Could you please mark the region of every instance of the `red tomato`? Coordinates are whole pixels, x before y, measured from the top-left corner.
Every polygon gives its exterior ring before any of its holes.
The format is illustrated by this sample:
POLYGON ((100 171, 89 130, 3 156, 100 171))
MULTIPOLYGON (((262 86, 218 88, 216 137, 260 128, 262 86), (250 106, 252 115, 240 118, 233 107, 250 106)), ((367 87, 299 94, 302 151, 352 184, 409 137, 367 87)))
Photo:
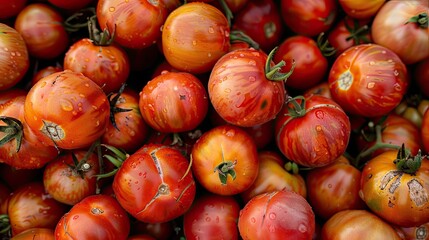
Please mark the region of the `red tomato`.
MULTIPOLYGON (((27 72, 29 65, 29 57, 26 45, 26 43, 20 33, 19 33, 13 28, 3 23, 0 23, 0 91, 6 90, 13 87, 19 82, 20 82, 27 72)), ((0 6, 4 6, 1 3, 0 6)))
POLYGON ((196 188, 193 176, 187 159, 177 150, 167 145, 157 144, 146 144, 125 160, 115 175, 113 183, 113 189, 116 197, 123 208, 135 218, 141 221, 151 223, 156 223, 169 221, 180 216, 190 208, 195 196, 196 188))
POLYGON ((48 66, 37 71, 34 75, 31 80, 30 87, 32 86, 38 81, 44 77, 45 77, 53 73, 55 73, 60 72, 64 70, 62 66, 56 65, 58 66, 48 66))
POLYGON ((359 19, 364 19, 371 18, 376 15, 377 11, 381 8, 386 1, 387 0, 374 0, 370 1, 362 0, 340 0, 338 1, 342 9, 346 14, 346 15, 359 19))
POLYGON ((10 187, 11 190, 15 190, 31 182, 38 181, 42 180, 43 172, 43 168, 31 169, 18 169, 7 164, 0 164, 0 175, 1 181, 4 181, 6 185, 10 187))
POLYGON ((308 200, 317 216, 327 220, 336 213, 347 209, 365 209, 366 205, 359 196, 361 173, 357 168, 350 164, 348 160, 344 156, 340 156, 335 162, 327 166, 319 168, 315 168, 307 172, 305 180, 308 191, 308 200))
POLYGON ((298 1, 294 0, 280 0, 281 13, 284 21, 287 26, 295 33, 311 37, 316 36, 323 32, 325 32, 330 29, 332 25, 333 25, 338 14, 338 3, 334 0, 302 0, 298 1))
POLYGON ((386 239, 397 240, 401 239, 398 235, 393 227, 369 211, 363 210, 344 210, 333 215, 323 226, 320 236, 322 240, 335 239, 361 240, 362 239, 386 239))
POLYGON ((194 202, 191 208, 183 216, 183 222, 184 234, 187 239, 214 239, 214 235, 216 239, 238 239, 239 234, 238 231, 237 224, 240 208, 238 201, 233 196, 223 196, 209 193, 198 197, 194 202))
POLYGON ((58 11, 49 5, 41 3, 33 3, 26 6, 17 16, 15 22, 15 29, 21 34, 25 41, 30 55, 40 59, 53 59, 64 53, 69 43, 69 37, 63 24, 63 18, 58 11))
POLYGON ((7 214, 7 209, 8 199, 12 191, 8 185, 3 181, 0 181, 0 216, 7 214))
POLYGON ((192 74, 185 72, 169 72, 165 71, 151 80, 145 85, 140 93, 139 106, 141 114, 146 123, 157 131, 171 133, 189 131, 197 127, 204 119, 207 113, 209 102, 206 89, 199 79, 192 74))
POLYGON ((182 5, 169 14, 162 29, 162 47, 165 58, 173 67, 181 71, 189 72, 195 74, 209 72, 220 57, 227 53, 230 45, 230 40, 229 38, 230 30, 227 19, 221 11, 215 7, 209 4, 201 2, 192 2, 182 5))
POLYGON ((71 1, 55 0, 48 0, 48 2, 57 7, 62 9, 71 10, 77 10, 85 8, 87 6, 93 2, 93 0, 75 0, 71 1))
POLYGON ((139 49, 148 47, 154 44, 158 40, 161 35, 161 28, 167 16, 167 10, 161 1, 149 1, 131 0, 127 1, 119 0, 98 0, 96 8, 96 14, 99 24, 102 29, 115 29, 115 41, 124 47, 139 49))
POLYGON ((55 228, 55 239, 93 239, 116 240, 123 240, 127 239, 130 229, 130 221, 126 212, 113 197, 105 195, 91 195, 76 204, 66 213, 62 217, 58 222, 55 228))
POLYGON ((429 5, 428 1, 388 1, 384 4, 377 13, 371 26, 372 36, 375 43, 390 49, 398 55, 405 64, 412 64, 429 57, 429 46, 428 41, 429 37, 428 22, 428 17, 429 5))
POLYGON ((75 149, 89 146, 104 133, 106 127, 109 119, 109 102, 103 90, 94 82, 80 73, 76 73, 69 70, 64 71, 52 74, 38 81, 30 90, 27 95, 24 108, 24 116, 29 128, 33 130, 42 143, 64 149, 75 149))
POLYGON ((351 114, 367 117, 376 117, 384 115, 393 110, 401 101, 408 87, 409 79, 406 65, 401 60, 393 51, 389 49, 376 44, 360 44, 345 51, 337 58, 331 67, 328 80, 332 97, 345 111, 351 114))
POLYGON ((53 199, 45 190, 41 181, 24 184, 23 186, 13 191, 9 199, 8 206, 8 214, 10 221, 12 236, 16 235, 28 229, 38 227, 54 229, 56 224, 67 209, 67 205, 61 203, 53 199))
POLYGON ((423 146, 424 151, 425 149, 426 154, 429 154, 429 110, 426 110, 422 120, 422 125, 421 129, 420 129, 423 146))
POLYGON ((24 231, 18 234, 11 238, 11 240, 55 240, 54 231, 53 229, 47 228, 35 227, 37 228, 31 228, 24 231))
POLYGON ((275 127, 276 145, 285 156, 290 160, 300 165, 308 167, 319 167, 327 165, 333 162, 344 153, 348 145, 351 132, 351 125, 348 117, 338 104, 331 99, 318 95, 307 95, 300 98, 292 99, 286 103, 276 119, 275 127))
MULTIPOLYGON (((237 13, 245 7, 250 0, 224 0, 227 6, 233 14, 235 14, 237 13)), ((220 3, 222 2, 220 1, 207 1, 209 2, 220 9, 224 10, 223 9, 220 3)), ((189 0, 188 2, 190 2, 189 0)))
POLYGON ((314 86, 306 90, 305 89, 304 95, 311 95, 311 94, 324 96, 324 97, 332 99, 332 97, 330 92, 329 85, 327 81, 322 81, 314 86))
POLYGON ((416 155, 408 155, 403 147, 399 151, 393 150, 384 152, 368 161, 363 169, 361 179, 361 197, 372 211, 379 216, 392 224, 405 227, 417 226, 429 222, 429 162, 424 155, 423 157, 420 153, 416 155))
POLYGON ((311 239, 315 232, 315 216, 310 206, 304 197, 296 193, 287 190, 283 190, 258 195, 251 199, 240 212, 238 223, 239 232, 243 240, 252 240, 265 239, 268 235, 271 240, 278 239, 285 239, 286 236, 291 239, 311 239))
POLYGON ((229 123, 243 127, 249 127, 262 124, 274 119, 280 110, 285 100, 286 91, 283 80, 289 76, 282 75, 280 79, 275 80, 271 75, 272 71, 276 72, 279 70, 265 53, 251 48, 240 49, 227 53, 216 63, 211 72, 208 84, 208 93, 212 104, 214 108, 223 119, 229 123), (270 67, 266 68, 267 60, 270 67))
POLYGON ((427 239, 427 238, 429 235, 429 222, 419 226, 409 227, 397 227, 398 233, 402 238, 403 239, 418 240, 423 239, 427 239))
POLYGON ((304 90, 314 86, 325 78, 325 76, 328 71, 328 60, 323 54, 316 41, 308 37, 300 35, 296 35, 287 38, 281 43, 274 57, 274 62, 279 62, 282 60, 289 64, 281 69, 284 73, 291 70, 292 63, 295 62, 293 73, 285 82, 285 86, 295 89, 304 90))
POLYGON ((27 0, 0 0, 0 19, 12 18, 19 14, 20 11, 26 6, 27 2, 27 0))
POLYGON ((173 239, 173 236, 175 229, 174 230, 175 225, 175 220, 159 223, 148 223, 140 221, 136 221, 131 223, 131 232, 134 236, 139 235, 144 235, 148 236, 148 235, 153 237, 157 240, 168 240, 173 239))

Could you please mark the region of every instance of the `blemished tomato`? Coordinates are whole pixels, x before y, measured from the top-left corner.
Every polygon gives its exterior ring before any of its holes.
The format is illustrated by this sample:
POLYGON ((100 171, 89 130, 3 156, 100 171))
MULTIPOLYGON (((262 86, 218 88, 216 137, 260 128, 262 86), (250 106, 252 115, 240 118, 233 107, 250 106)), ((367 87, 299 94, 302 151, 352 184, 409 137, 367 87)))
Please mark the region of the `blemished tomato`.
POLYGON ((293 0, 281 0, 280 3, 282 17, 284 22, 294 33, 306 36, 313 37, 329 30, 334 23, 338 13, 338 2, 334 0, 303 0, 299 1, 293 0))
POLYGON ((253 183, 258 175, 259 163, 256 144, 250 135, 249 135, 242 129, 236 126, 230 125, 222 125, 213 128, 203 133, 201 137, 197 140, 193 146, 191 154, 192 168, 195 177, 204 188, 213 193, 221 195, 234 195, 242 192, 249 188, 253 183))
POLYGON ((380 239, 386 239, 397 240, 401 239, 393 227, 388 223, 381 219, 371 212, 366 210, 344 210, 337 213, 327 220, 322 227, 321 236, 320 234, 321 240, 327 240, 334 239, 343 240, 380 239))
POLYGON ((61 216, 67 211, 67 205, 61 203, 52 198, 45 190, 41 181, 37 181, 26 184, 19 188, 13 191, 9 199, 8 206, 8 214, 10 221, 12 237, 13 236, 31 228, 38 227, 54 229, 61 216))
POLYGON ((73 205, 71 209, 62 216, 55 227, 55 239, 94 239, 117 240, 124 240, 128 237, 130 229, 130 221, 126 211, 121 206, 113 197, 106 195, 92 195, 85 198, 77 204, 73 205))
POLYGON ((154 44, 158 40, 161 35, 161 28, 167 16, 167 10, 161 1, 149 1, 131 0, 127 1, 117 0, 98 0, 96 8, 96 14, 99 25, 102 29, 115 29, 115 41, 122 46, 128 48, 139 49, 148 47, 154 44))
POLYGON ((381 8, 386 1, 387 0, 374 0, 370 1, 362 0, 340 0, 338 1, 341 7, 347 15, 353 18, 360 19, 366 19, 371 18, 376 15, 377 11, 381 8))
POLYGON ((298 173, 288 172, 284 167, 285 161, 284 157, 280 154, 276 152, 267 150, 258 151, 259 167, 258 175, 252 186, 245 191, 240 194, 241 198, 246 202, 257 195, 268 192, 276 191, 286 189, 297 193, 304 197, 307 197, 307 191, 306 184, 303 177, 298 173))
POLYGON ((192 74, 187 72, 171 72, 165 71, 151 80, 145 85, 140 93, 139 106, 141 114, 146 123, 154 129, 160 132, 174 133, 179 132, 189 131, 197 127, 204 119, 208 111, 209 101, 206 89, 198 78, 192 74))
POLYGON ((232 196, 223 196, 215 194, 207 193, 206 194, 198 197, 194 202, 191 208, 183 215, 183 226, 184 234, 187 239, 213 239, 214 235, 218 239, 238 239, 239 234, 238 231, 237 224, 240 208, 238 201, 232 196))
POLYGON ((429 46, 428 41, 429 37, 428 18, 429 5, 428 1, 421 0, 419 1, 387 1, 376 14, 371 27, 372 36, 375 43, 390 49, 398 55, 405 64, 412 64, 429 57, 429 46))
POLYGON ((35 227, 37 228, 31 228, 24 231, 18 234, 11 238, 11 240, 55 240, 54 231, 53 229, 47 228, 35 227))
POLYGON ((243 240, 251 240, 266 239, 267 235, 271 240, 280 239, 285 239, 285 235, 290 239, 312 239, 315 232, 315 216, 310 205, 305 198, 298 194, 287 190, 282 190, 261 194, 254 197, 248 202, 245 205, 240 212, 238 223, 239 232, 243 240))
POLYGON ((429 110, 426 110, 423 116, 422 122, 422 126, 420 130, 421 134, 423 148, 426 154, 429 154, 429 110))
POLYGON ((308 167, 320 167, 332 163, 346 151, 351 133, 351 125, 348 117, 341 107, 331 99, 318 95, 313 94, 297 97, 289 100, 277 116, 275 124, 275 134, 276 144, 280 151, 290 160, 300 165, 308 167))
POLYGON ((326 220, 336 213, 348 209, 365 209, 366 205, 359 196, 361 173, 358 169, 349 163, 348 159, 341 155, 335 162, 327 166, 311 169, 306 174, 305 181, 308 192, 308 200, 312 207, 316 215, 326 220))
POLYGON ((0 19, 5 19, 14 17, 19 14, 20 11, 26 6, 27 2, 27 0, 0 0, 0 19))
POLYGON ((387 221, 395 225, 405 227, 417 226, 429 222, 429 162, 424 155, 423 157, 420 153, 416 155, 409 155, 403 147, 398 150, 393 150, 384 152, 368 161, 362 171, 361 182, 361 190, 360 195, 370 209, 376 214, 387 221))
POLYGON ((53 59, 64 53, 69 43, 69 36, 63 24, 63 18, 59 11, 48 4, 40 3, 30 3, 17 15, 14 26, 17 31, 21 34, 27 45, 29 54, 34 57, 40 59, 53 59))
POLYGON ((87 147, 90 145, 103 134, 109 121, 110 109, 107 97, 101 88, 94 82, 80 73, 76 73, 69 70, 65 70, 50 75, 38 81, 29 91, 27 95, 24 107, 24 117, 30 129, 33 130, 41 142, 45 144, 63 149, 73 149, 87 147))
POLYGON ((180 151, 167 145, 157 144, 146 144, 126 159, 115 175, 113 183, 113 188, 116 198, 123 208, 135 218, 141 221, 151 223, 156 223, 169 221, 182 215, 189 209, 194 199, 196 192, 196 185, 189 165, 189 161, 184 157, 180 151))
POLYGON ((219 9, 209 4, 201 2, 193 2, 182 5, 169 14, 162 28, 162 47, 165 58, 173 67, 181 71, 189 72, 195 74, 209 72, 220 57, 227 53, 230 45, 230 37, 229 39, 230 29, 226 17, 219 9))
POLYGON ((330 89, 332 97, 347 113, 367 117, 378 117, 386 114, 394 109, 401 101, 409 85, 409 78, 407 68, 400 58, 392 50, 376 44, 361 44, 348 49, 338 56, 331 67, 328 79, 330 89))
POLYGON ((29 55, 27 49, 26 43, 20 33, 19 33, 13 28, 3 23, 0 23, 0 91, 6 90, 11 88, 20 82, 27 72, 30 64, 29 61, 29 55))

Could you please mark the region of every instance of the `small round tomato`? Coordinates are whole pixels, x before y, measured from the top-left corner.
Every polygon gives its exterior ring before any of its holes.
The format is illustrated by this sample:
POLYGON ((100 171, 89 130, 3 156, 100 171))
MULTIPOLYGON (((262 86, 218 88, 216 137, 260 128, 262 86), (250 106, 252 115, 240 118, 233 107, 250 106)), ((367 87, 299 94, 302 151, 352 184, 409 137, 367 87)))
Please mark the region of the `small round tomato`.
POLYGON ((53 73, 60 72, 64 70, 62 66, 56 65, 58 66, 48 66, 38 70, 33 76, 31 80, 30 87, 32 86, 38 81, 44 77, 45 77, 53 73))
POLYGON ((26 6, 27 2, 27 0, 1 0, 0 3, 0 19, 5 19, 14 17, 19 14, 20 11, 26 6))
POLYGON ((364 0, 340 0, 338 1, 341 7, 347 15, 357 19, 364 19, 371 18, 376 15, 377 11, 381 8, 386 1, 387 0, 374 0, 370 1, 364 0))
POLYGON ((331 93, 330 92, 329 85, 327 81, 323 81, 314 86, 306 90, 305 89, 304 95, 311 95, 311 94, 324 96, 324 97, 332 99, 331 93))
POLYGON ((393 110, 401 101, 409 85, 409 79, 407 67, 401 60, 392 50, 376 44, 362 44, 348 49, 338 56, 331 67, 328 80, 332 97, 345 111, 351 114, 367 117, 376 117, 384 115, 393 110))
POLYGON ((30 228, 14 236, 11 240, 55 240, 54 230, 49 228, 36 227, 34 228, 30 228))
POLYGON ((257 154, 257 148, 255 143, 251 136, 246 133, 243 129, 232 125, 222 125, 213 128, 203 133, 201 137, 194 144, 191 152, 192 168, 195 177, 202 186, 209 191, 221 195, 232 195, 240 193, 249 188, 253 183, 258 175, 259 161, 257 154))
POLYGON ((305 198, 298 194, 287 190, 282 190, 261 194, 254 197, 242 208, 238 221, 238 226, 241 237, 245 240, 251 240, 266 239, 267 235, 271 239, 285 239, 285 235, 289 238, 298 240, 311 239, 315 232, 315 216, 310 205, 305 198))
POLYGON ((48 145, 66 149, 75 149, 89 146, 103 134, 109 121, 110 109, 107 97, 101 88, 94 82, 80 73, 76 73, 69 70, 65 70, 50 75, 38 81, 29 91, 27 95, 24 107, 24 117, 30 129, 34 131, 40 141, 48 145))
POLYGON ((395 225, 406 227, 417 226, 429 222, 429 161, 419 153, 415 156, 408 153, 403 146, 398 150, 393 150, 384 152, 368 161, 363 169, 361 179, 361 190, 360 195, 370 209, 376 214, 387 221, 395 225))
POLYGON ((307 95, 293 98, 286 103, 281 111, 276 118, 275 127, 276 145, 284 155, 290 160, 300 165, 308 167, 320 167, 332 163, 346 151, 351 133, 351 125, 348 117, 338 104, 331 99, 318 95, 307 95))
POLYGON ((121 206, 113 197, 106 195, 92 195, 85 198, 76 204, 66 213, 61 218, 56 225, 55 230, 55 239, 93 239, 116 240, 124 240, 128 237, 130 229, 130 221, 126 211, 121 206))

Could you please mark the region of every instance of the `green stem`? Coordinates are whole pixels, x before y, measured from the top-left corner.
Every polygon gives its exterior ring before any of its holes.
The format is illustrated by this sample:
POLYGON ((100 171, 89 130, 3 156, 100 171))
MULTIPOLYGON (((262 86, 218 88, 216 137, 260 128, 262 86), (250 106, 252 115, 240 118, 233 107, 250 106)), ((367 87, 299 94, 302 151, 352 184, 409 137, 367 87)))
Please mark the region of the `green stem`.
POLYGON ((10 232, 11 227, 10 222, 9 216, 6 214, 1 214, 0 217, 0 235, 8 235, 10 232))
POLYGON ((229 7, 226 3, 225 0, 218 0, 219 3, 224 11, 226 17, 228 22, 228 26, 231 27, 232 25, 233 14, 229 7))
POLYGON ((18 119, 11 117, 4 116, 0 116, 0 121, 2 121, 7 125, 5 126, 0 126, 0 132, 2 132, 6 134, 0 140, 0 146, 1 146, 14 139, 16 140, 16 151, 17 153, 20 149, 21 145, 23 136, 23 127, 22 123, 18 119))
POLYGON ((291 69, 290 71, 286 73, 282 73, 281 70, 286 64, 284 60, 280 61, 280 62, 273 66, 271 66, 272 61, 274 56, 278 49, 278 47, 275 47, 269 54, 266 61, 265 66, 265 74, 267 79, 274 81, 285 81, 290 77, 294 70, 295 66, 295 61, 293 60, 291 69))
POLYGON ((428 28, 429 25, 428 14, 427 12, 423 12, 410 18, 405 24, 411 23, 415 23, 419 26, 418 27, 425 29, 428 28))

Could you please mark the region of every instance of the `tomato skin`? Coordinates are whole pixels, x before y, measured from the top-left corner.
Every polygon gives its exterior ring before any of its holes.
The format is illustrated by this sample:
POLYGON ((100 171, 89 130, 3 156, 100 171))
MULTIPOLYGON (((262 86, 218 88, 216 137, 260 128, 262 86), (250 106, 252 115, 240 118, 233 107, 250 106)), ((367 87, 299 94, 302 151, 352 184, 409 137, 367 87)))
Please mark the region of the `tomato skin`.
POLYGON ((405 64, 412 64, 429 57, 429 44, 427 44, 429 37, 429 32, 428 27, 419 27, 417 23, 409 22, 410 18, 422 13, 428 13, 429 9, 429 3, 426 1, 387 1, 380 9, 377 13, 372 23, 371 30, 374 42, 392 50, 400 57, 405 64))
POLYGON ((145 85, 140 93, 139 106, 141 114, 146 123, 154 129, 161 132, 180 132, 189 131, 197 127, 204 119, 208 111, 209 102, 207 92, 204 86, 198 78, 192 74, 185 72, 169 72, 165 71, 151 80, 145 85))
POLYGON ((365 209, 366 205, 359 196, 361 173, 357 168, 350 164, 348 160, 344 156, 340 156, 334 163, 323 167, 311 169, 307 172, 305 180, 308 191, 308 200, 312 207, 316 215, 326 220, 328 219, 336 213, 348 209, 365 209))
POLYGON ((396 232, 394 228, 371 212, 366 210, 344 210, 337 213, 330 218, 322 227, 321 235, 320 236, 322 240, 335 239, 347 239, 351 240, 368 239, 388 239, 397 240, 401 239, 396 232))
POLYGON ((242 192, 249 188, 255 180, 258 174, 259 162, 257 154, 257 148, 251 136, 246 133, 243 129, 232 125, 222 125, 212 128, 207 131, 194 143, 191 154, 192 164, 192 170, 194 175, 197 180, 204 188, 213 193, 221 195, 234 195, 242 192), (235 180, 225 172, 227 182, 223 183, 220 177, 222 170, 219 168, 226 163, 230 163, 236 174, 235 180))
POLYGON ((393 110, 401 101, 409 85, 409 79, 407 67, 401 60, 392 50, 376 44, 361 44, 344 51, 335 61, 330 70, 328 80, 332 98, 349 114, 367 117, 376 117, 384 115, 393 110))
POLYGON ((69 70, 64 71, 52 74, 38 81, 29 91, 27 95, 24 107, 24 117, 28 125, 35 133, 41 142, 51 146, 56 146, 63 149, 73 149, 86 147, 90 145, 104 133, 107 124, 109 120, 110 109, 107 97, 100 87, 94 82, 80 73, 76 73, 69 70))
POLYGON ((165 58, 173 67, 179 70, 196 74, 209 72, 220 57, 227 53, 230 45, 230 41, 229 36, 230 30, 227 19, 221 11, 215 7, 209 4, 201 2, 192 2, 180 6, 168 15, 163 27, 162 34, 162 47, 165 58))
POLYGON ((115 41, 122 46, 127 48, 138 49, 149 47, 157 41, 161 35, 161 26, 163 25, 167 15, 167 10, 161 1, 149 1, 131 0, 125 2, 121 0, 101 0, 97 2, 96 11, 97 20, 102 30, 106 28, 112 31, 115 27, 115 41))
POLYGON ((198 197, 190 209, 184 214, 183 219, 184 234, 187 239, 213 239, 215 235, 217 239, 238 239, 238 234, 237 221, 239 216, 240 206, 237 200, 231 196, 223 196, 215 194, 207 193, 206 194, 198 197))
POLYGON ((306 90, 320 82, 324 79, 328 69, 328 60, 324 57, 315 40, 309 37, 300 35, 297 35, 286 38, 280 45, 274 57, 274 62, 279 62, 283 60, 288 64, 282 68, 282 72, 287 72, 291 70, 292 63, 295 62, 293 73, 285 82, 285 86, 295 89, 306 90))
POLYGON ((429 110, 426 110, 423 116, 422 122, 422 126, 420 130, 421 134, 422 141, 423 145, 423 149, 424 149, 426 153, 429 153, 429 110))
POLYGON ((304 1, 286 0, 281 0, 280 3, 281 10, 281 14, 284 22, 294 33, 306 36, 313 37, 317 35, 330 29, 334 22, 338 14, 337 7, 338 9, 338 3, 333 0, 308 0, 304 1))
POLYGON ((211 72, 208 83, 208 93, 212 104, 214 108, 223 119, 229 123, 243 127, 249 127, 265 123, 275 118, 283 105, 286 93, 285 87, 283 81, 272 81, 267 79, 265 75, 265 63, 267 60, 267 55, 259 50, 250 49, 239 49, 228 53, 223 56, 216 63, 211 72))
POLYGON ((139 220, 150 223, 157 223, 169 221, 181 215, 189 209, 195 197, 196 188, 193 176, 191 171, 187 171, 189 167, 189 161, 182 155, 180 151, 166 145, 158 144, 146 144, 126 159, 116 174, 112 185, 116 197, 123 208, 134 217, 139 220))
POLYGON ((37 227, 35 228, 31 228, 24 231, 18 234, 11 238, 11 240, 55 240, 54 231, 53 229, 47 228, 43 228, 37 227))
POLYGON ((14 27, 22 36, 26 42, 29 54, 39 59, 53 59, 64 53, 69 43, 69 37, 63 24, 63 18, 59 12, 49 5, 42 3, 33 3, 28 5, 17 15, 14 27))
POLYGON ((372 1, 358 0, 338 0, 339 4, 344 11, 347 15, 357 19, 365 19, 374 17, 379 9, 381 8, 386 1, 387 0, 376 0, 372 1))
POLYGON ((31 80, 30 86, 29 87, 33 86, 35 83, 44 77, 45 77, 53 73, 60 72, 64 70, 62 66, 48 66, 46 67, 41 69, 37 71, 34 75, 31 80))
POLYGON ((311 239, 315 231, 315 216, 310 206, 304 197, 298 194, 287 190, 282 190, 261 194, 252 198, 242 209, 238 221, 238 226, 241 237, 245 240, 250 240, 263 239, 267 236, 270 236, 270 239, 282 239, 286 236, 291 239, 311 239))
POLYGON ((95 82, 101 87, 106 94, 113 92, 117 92, 127 79, 130 72, 130 65, 128 57, 126 53, 119 45, 113 44, 106 46, 97 46, 88 38, 82 38, 69 47, 68 51, 65 53, 63 68, 76 72, 80 72, 81 73, 95 82))
POLYGON ((130 229, 130 221, 126 212, 113 197, 106 195, 92 195, 85 198, 77 204, 73 205, 71 209, 61 217, 55 228, 55 239, 86 239, 125 240, 128 236, 130 229))
POLYGON ((425 239, 429 236, 429 222, 419 226, 409 227, 396 227, 399 235, 403 238, 401 239, 410 239, 414 240, 425 239))
POLYGON ((14 86, 22 80, 28 70, 30 64, 29 60, 29 56, 26 44, 23 38, 20 33, 13 28, 3 23, 0 23, 0 91, 6 90, 14 86))
POLYGON ((27 2, 27 0, 1 0, 0 3, 0 19, 5 19, 14 17, 19 14, 20 11, 26 6, 27 2))
POLYGON ((361 179, 361 191, 360 195, 370 209, 376 214, 387 221, 398 226, 406 227, 417 226, 429 222, 429 200, 427 197, 429 193, 429 160, 423 159, 420 167, 415 174, 408 174, 397 169, 393 162, 397 157, 398 151, 392 150, 382 153, 368 161, 363 169, 361 179))
MULTIPOLYGON (((343 154, 347 148, 351 132, 351 125, 348 117, 338 104, 331 99, 318 95, 304 95, 305 103, 304 108, 306 112, 303 116, 294 118, 288 114, 290 105, 286 104, 276 118, 275 128, 276 144, 280 151, 290 160, 300 165, 310 167, 319 167, 327 165, 334 162, 337 158, 343 154)), ((297 99, 297 103, 301 104, 303 100, 297 99)))

